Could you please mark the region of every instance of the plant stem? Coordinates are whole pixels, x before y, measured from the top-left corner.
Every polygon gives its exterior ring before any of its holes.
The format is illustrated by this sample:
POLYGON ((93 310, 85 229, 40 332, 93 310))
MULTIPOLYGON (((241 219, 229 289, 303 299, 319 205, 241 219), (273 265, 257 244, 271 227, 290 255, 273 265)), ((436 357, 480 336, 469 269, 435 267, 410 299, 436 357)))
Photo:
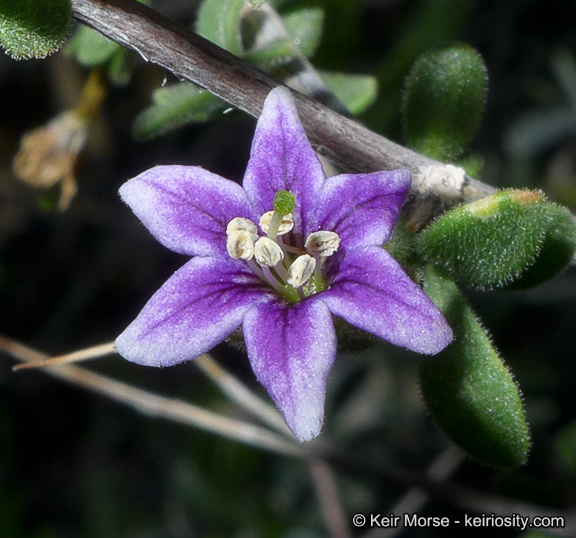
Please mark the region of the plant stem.
MULTIPOLYGON (((73 365, 47 366, 43 371, 66 382, 89 389, 135 409, 148 416, 161 418, 199 428, 240 442, 283 455, 307 459, 308 451, 299 445, 264 428, 242 421, 226 417, 186 402, 158 395, 147 391, 73 365)), ((5 352, 25 363, 46 361, 49 357, 42 353, 10 339, 0 336, 0 350, 5 352)))
MULTIPOLYGON (((279 83, 264 73, 196 34, 165 18, 146 6, 131 0, 72 0, 73 15, 80 21, 92 27, 111 39, 139 53, 144 60, 160 65, 178 77, 195 83, 240 109, 256 117, 260 115, 265 98, 279 83)), ((425 167, 441 164, 374 133, 357 122, 344 116, 297 92, 293 92, 299 114, 310 141, 319 153, 327 157, 344 170, 354 172, 367 172, 405 168, 417 175, 425 167)), ((478 199, 494 191, 493 187, 467 177, 465 182, 451 192, 446 188, 438 197, 451 204, 478 199)), ((415 181, 413 194, 417 199, 421 185, 415 181)), ((435 193, 429 191, 425 192, 428 198, 435 193)))

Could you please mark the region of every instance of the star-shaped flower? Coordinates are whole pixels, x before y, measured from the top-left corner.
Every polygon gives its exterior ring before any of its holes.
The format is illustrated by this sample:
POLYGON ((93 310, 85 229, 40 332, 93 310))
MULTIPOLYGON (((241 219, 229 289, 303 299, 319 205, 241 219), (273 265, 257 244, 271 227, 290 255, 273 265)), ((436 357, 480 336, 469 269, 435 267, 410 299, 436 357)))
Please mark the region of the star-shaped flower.
POLYGON ((410 172, 403 170, 341 175, 326 178, 321 165, 307 139, 288 89, 278 88, 270 92, 257 125, 243 187, 197 166, 157 166, 122 185, 120 195, 159 242, 173 251, 193 257, 156 292, 132 324, 116 340, 117 351, 128 360, 143 365, 170 366, 204 354, 241 326, 249 359, 257 379, 264 385, 298 440, 307 442, 319 434, 323 421, 326 387, 337 349, 333 315, 396 345, 421 353, 434 354, 442 350, 452 339, 452 332, 438 309, 381 245, 388 240, 410 187, 410 172))

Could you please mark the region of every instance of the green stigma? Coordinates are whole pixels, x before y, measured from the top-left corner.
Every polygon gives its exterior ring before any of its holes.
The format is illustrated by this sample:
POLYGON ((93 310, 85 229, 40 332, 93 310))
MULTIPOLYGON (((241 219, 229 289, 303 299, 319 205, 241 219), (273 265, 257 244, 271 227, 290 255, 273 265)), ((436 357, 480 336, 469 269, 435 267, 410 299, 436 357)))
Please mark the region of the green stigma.
POLYGON ((284 190, 280 190, 276 192, 274 200, 273 205, 274 212, 281 216, 285 216, 293 211, 295 206, 295 196, 291 192, 284 190))

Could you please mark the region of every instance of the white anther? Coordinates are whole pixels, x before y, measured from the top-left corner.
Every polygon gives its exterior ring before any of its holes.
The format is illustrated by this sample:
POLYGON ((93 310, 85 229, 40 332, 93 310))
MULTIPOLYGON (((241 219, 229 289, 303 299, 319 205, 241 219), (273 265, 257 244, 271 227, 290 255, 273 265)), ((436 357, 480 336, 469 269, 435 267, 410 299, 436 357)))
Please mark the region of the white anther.
POLYGON ((316 259, 307 254, 305 254, 298 257, 291 265, 288 270, 288 276, 286 280, 288 284, 292 285, 293 287, 297 288, 305 284, 313 274, 316 267, 316 259))
POLYGON ((229 222, 226 229, 227 236, 234 232, 243 230, 249 232, 253 237, 254 241, 256 241, 258 234, 256 225, 250 220, 246 218, 236 217, 229 222))
MULTIPOLYGON (((292 213, 288 213, 282 217, 282 219, 278 229, 277 235, 283 235, 289 232, 293 229, 294 225, 294 221, 292 213)), ((268 233, 271 221, 275 211, 268 211, 261 216, 259 222, 260 227, 264 233, 268 233)))
POLYGON ((340 243, 340 237, 334 232, 321 230, 310 234, 306 240, 305 245, 306 250, 313 256, 318 257, 328 257, 338 250, 340 243))
POLYGON ((249 231, 240 229, 229 233, 227 239, 227 251, 231 258, 236 259, 250 260, 254 256, 255 244, 253 235, 249 231))
POLYGON ((261 266, 270 267, 274 267, 284 259, 284 252, 280 246, 274 241, 267 237, 260 237, 256 242, 254 248, 254 255, 256 260, 261 266))

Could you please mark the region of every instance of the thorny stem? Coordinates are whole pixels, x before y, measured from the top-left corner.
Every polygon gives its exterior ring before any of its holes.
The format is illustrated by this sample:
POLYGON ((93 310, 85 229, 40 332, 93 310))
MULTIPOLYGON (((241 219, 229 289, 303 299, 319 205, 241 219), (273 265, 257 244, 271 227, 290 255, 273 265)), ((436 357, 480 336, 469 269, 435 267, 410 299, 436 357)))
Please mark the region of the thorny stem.
MULTIPOLYGON (((307 458, 307 450, 288 440, 265 429, 246 422, 226 417, 186 402, 157 395, 77 366, 66 365, 48 367, 44 371, 48 374, 75 385, 83 387, 106 396, 114 400, 129 406, 149 416, 163 418, 179 423, 197 427, 233 440, 288 456, 294 457, 307 458)), ((46 361, 49 357, 42 353, 0 335, 0 349, 22 362, 33 362, 46 361)))
POLYGON ((13 367, 13 371, 36 368, 40 368, 87 360, 85 359, 99 358, 111 354, 115 352, 114 342, 107 343, 87 348, 74 352, 59 356, 47 358, 48 359, 42 361, 26 362, 13 367))
MULTIPOLYGON (((463 453, 454 447, 449 447, 430 465, 426 473, 427 476, 439 481, 446 481, 461 465, 464 461, 465 457, 463 453)), ((386 509, 386 513, 398 514, 413 514, 421 512, 423 508, 429 499, 428 493, 420 488, 411 488, 405 494, 392 508, 386 509)), ((403 521, 400 525, 386 529, 382 528, 375 528, 363 535, 362 538, 392 538, 402 535, 404 528, 403 521)))
POLYGON ((292 438, 292 436, 282 417, 276 409, 263 401, 258 397, 236 378, 223 368, 208 354, 203 354, 192 362, 209 377, 222 391, 227 396, 233 401, 248 411, 279 432, 292 438))
MULTIPOLYGON (((266 95, 279 83, 264 73, 196 34, 165 18, 146 6, 131 0, 72 0, 73 15, 80 21, 92 27, 111 39, 139 53, 142 58, 165 68, 178 77, 195 83, 240 109, 256 117, 260 115, 266 95)), ((314 100, 296 92, 294 96, 301 119, 310 141, 316 150, 346 171, 362 172, 406 168, 417 174, 422 168, 440 163, 397 144, 371 131, 360 124, 333 111, 314 100)), ((451 192, 446 188, 440 197, 448 204, 474 200, 494 192, 495 188, 467 177, 465 183, 451 192)), ((413 194, 417 199, 420 194, 418 182, 414 182, 413 194)))
MULTIPOLYGON (((212 433, 279 454, 309 461, 321 460, 341 470, 374 478, 398 485, 418 487, 437 498, 475 513, 494 513, 498 515, 509 515, 513 513, 533 517, 545 513, 550 517, 565 517, 565 528, 554 529, 554 534, 562 536, 573 536, 576 529, 576 514, 542 507, 472 490, 422 475, 417 472, 397 467, 386 468, 372 461, 362 461, 340 452, 321 442, 300 446, 265 429, 249 423, 229 418, 182 401, 161 396, 73 365, 60 365, 42 370, 47 374, 77 386, 83 387, 131 407, 144 414, 203 429, 212 433)), ((0 350, 23 362, 46 361, 49 356, 0 335, 0 350)))
MULTIPOLYGON (((264 402, 242 383, 218 364, 210 355, 206 353, 196 358, 193 362, 207 377, 217 385, 228 398, 250 413, 292 440, 292 435, 278 411, 273 407, 264 402)), ((112 341, 66 354, 41 360, 35 360, 19 364, 13 367, 13 371, 37 368, 42 368, 99 358, 115 353, 115 343, 112 341)), ((0 350, 2 340, 0 336, 0 350)))
POLYGON ((351 538, 351 534, 348 530, 347 521, 340 499, 334 474, 331 467, 325 462, 320 460, 315 460, 308 463, 311 477, 320 505, 324 521, 329 533, 330 538, 351 538))

